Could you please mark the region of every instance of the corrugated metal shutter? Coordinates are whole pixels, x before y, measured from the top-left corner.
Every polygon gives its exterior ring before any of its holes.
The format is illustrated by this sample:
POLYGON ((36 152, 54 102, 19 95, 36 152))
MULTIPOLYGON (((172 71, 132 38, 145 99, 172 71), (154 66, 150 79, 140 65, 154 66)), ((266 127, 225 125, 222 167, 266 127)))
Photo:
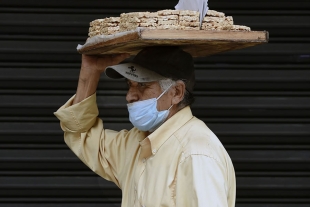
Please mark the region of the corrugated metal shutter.
MULTIPOLYGON (((236 24, 243 24, 249 26, 254 30, 266 30, 270 32, 270 43, 255 47, 221 54, 196 60, 197 75, 196 102, 193 106, 193 113, 207 123, 222 141, 231 156, 235 166, 237 178, 237 207, 305 207, 310 205, 310 52, 310 1, 277 1, 211 0, 209 4, 211 8, 233 16, 236 24)), ((98 177, 82 164, 65 145, 58 121, 52 114, 75 92, 79 71, 80 56, 75 49, 77 44, 85 42, 88 30, 88 23, 95 19, 110 16, 117 16, 122 12, 156 10, 172 8, 178 1, 166 0, 155 1, 135 0, 130 1, 122 0, 107 1, 91 0, 42 1, 1 0, 0 6, 0 206, 17 207, 55 207, 62 206, 71 207, 120 206, 121 192, 115 185, 98 177)), ((126 92, 123 82, 111 81, 103 76, 98 89, 100 114, 108 127, 115 129, 129 128, 124 96, 126 92)))

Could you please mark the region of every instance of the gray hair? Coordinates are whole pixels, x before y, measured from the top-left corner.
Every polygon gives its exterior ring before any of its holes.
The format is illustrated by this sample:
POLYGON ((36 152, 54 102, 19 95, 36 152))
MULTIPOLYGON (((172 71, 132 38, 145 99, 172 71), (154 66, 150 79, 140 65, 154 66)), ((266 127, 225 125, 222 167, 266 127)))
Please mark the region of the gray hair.
MULTIPOLYGON (((187 106, 191 105, 194 101, 194 96, 188 91, 186 89, 182 101, 177 104, 179 110, 185 108, 187 106)), ((170 79, 163 79, 158 81, 160 86, 163 92, 164 91, 168 89, 168 88, 177 84, 177 81, 170 79)), ((185 81, 179 80, 183 82, 185 81)))
POLYGON ((176 85, 177 81, 175 81, 171 79, 162 79, 164 80, 160 80, 158 81, 160 86, 162 90, 162 92, 166 90, 170 87, 176 85))

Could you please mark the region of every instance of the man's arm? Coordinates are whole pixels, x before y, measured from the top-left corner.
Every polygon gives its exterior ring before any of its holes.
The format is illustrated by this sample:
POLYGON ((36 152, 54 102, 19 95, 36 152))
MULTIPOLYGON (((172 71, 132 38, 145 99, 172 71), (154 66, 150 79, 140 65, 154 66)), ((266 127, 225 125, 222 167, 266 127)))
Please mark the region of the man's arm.
POLYGON ((129 54, 119 54, 117 55, 111 55, 105 56, 99 57, 101 56, 96 56, 82 55, 82 62, 81 67, 78 84, 75 98, 74 99, 72 104, 75 104, 80 102, 91 95, 95 93, 97 88, 101 73, 104 72, 105 68, 108 66, 117 64, 122 61, 126 58, 129 57, 129 54))
POLYGON ((125 151, 126 143, 121 142, 127 133, 126 131, 116 132, 109 130, 105 130, 103 126, 102 120, 98 118, 99 111, 96 102, 96 89, 99 81, 100 75, 105 69, 109 65, 117 64, 128 56, 124 54, 122 55, 117 55, 100 57, 96 56, 89 56, 83 55, 79 80, 77 89, 76 96, 68 101, 53 114, 60 120, 61 127, 64 132, 64 138, 66 143, 73 152, 92 170, 104 178, 112 181, 120 186, 117 176, 120 166, 123 165, 121 156, 112 156, 106 158, 106 154, 110 155, 119 151, 125 151))

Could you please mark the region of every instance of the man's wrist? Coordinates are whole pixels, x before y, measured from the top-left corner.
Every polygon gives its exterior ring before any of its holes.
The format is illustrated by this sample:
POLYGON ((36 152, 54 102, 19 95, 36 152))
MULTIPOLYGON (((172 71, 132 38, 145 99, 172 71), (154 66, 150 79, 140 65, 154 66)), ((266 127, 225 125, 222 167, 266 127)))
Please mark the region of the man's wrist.
POLYGON ((76 96, 73 101, 73 105, 74 104, 78 103, 96 92, 97 86, 100 79, 101 72, 100 71, 83 68, 81 68, 78 84, 76 96))

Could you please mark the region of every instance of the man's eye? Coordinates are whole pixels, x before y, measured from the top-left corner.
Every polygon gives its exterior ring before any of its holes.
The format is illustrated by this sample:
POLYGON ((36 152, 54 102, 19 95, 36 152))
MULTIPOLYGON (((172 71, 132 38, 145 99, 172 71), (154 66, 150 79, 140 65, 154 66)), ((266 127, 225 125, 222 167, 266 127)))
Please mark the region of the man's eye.
POLYGON ((146 84, 144 83, 138 83, 139 86, 142 87, 146 86, 146 84))

